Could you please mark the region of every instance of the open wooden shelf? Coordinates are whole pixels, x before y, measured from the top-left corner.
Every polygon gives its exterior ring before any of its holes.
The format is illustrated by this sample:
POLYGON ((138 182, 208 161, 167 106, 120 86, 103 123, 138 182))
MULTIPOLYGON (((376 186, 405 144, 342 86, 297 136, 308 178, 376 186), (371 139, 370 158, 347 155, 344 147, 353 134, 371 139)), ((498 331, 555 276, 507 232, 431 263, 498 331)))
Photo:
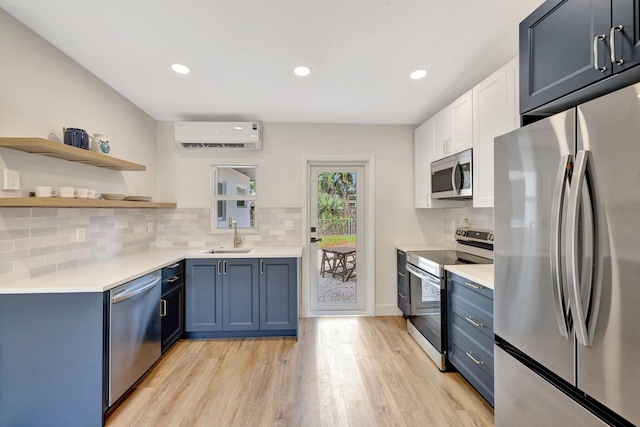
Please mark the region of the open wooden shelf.
POLYGON ((0 147, 8 148, 17 150, 66 160, 119 171, 146 171, 146 166, 105 155, 87 150, 40 138, 6 138, 0 138, 0 147))
POLYGON ((91 199, 60 198, 58 197, 42 198, 38 197, 31 197, 27 198, 0 198, 0 207, 40 207, 63 208, 93 208, 91 207, 100 208, 177 208, 176 203, 150 202, 91 199))

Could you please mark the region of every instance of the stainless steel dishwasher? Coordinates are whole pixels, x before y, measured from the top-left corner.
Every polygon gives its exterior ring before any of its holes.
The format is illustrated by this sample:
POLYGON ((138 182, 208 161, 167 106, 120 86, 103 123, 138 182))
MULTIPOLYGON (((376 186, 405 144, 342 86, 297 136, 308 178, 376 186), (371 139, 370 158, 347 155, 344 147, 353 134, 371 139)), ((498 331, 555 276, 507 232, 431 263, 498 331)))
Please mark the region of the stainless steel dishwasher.
POLYGON ((156 271, 110 290, 109 297, 110 302, 109 339, 109 406, 113 405, 159 358, 161 354, 161 319, 160 315, 161 281, 161 271, 156 271))

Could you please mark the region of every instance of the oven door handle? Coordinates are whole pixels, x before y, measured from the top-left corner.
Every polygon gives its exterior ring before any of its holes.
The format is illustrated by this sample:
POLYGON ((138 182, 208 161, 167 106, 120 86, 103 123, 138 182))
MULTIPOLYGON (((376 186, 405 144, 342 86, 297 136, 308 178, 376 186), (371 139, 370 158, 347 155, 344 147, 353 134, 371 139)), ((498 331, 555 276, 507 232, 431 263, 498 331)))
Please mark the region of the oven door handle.
POLYGON ((432 276, 418 269, 412 265, 407 263, 406 266, 407 271, 422 280, 427 282, 431 285, 441 290, 441 284, 439 279, 436 279, 432 276))

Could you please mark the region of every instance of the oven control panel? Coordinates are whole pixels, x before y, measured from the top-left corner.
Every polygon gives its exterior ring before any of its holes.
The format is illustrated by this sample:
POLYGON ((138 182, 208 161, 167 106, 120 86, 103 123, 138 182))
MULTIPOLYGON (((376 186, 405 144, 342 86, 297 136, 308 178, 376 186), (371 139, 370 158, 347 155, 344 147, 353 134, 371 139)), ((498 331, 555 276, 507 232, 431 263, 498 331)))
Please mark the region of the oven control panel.
POLYGON ((461 241, 473 241, 483 243, 493 243, 494 239, 493 231, 489 230, 476 229, 468 228, 456 228, 456 240, 461 241))

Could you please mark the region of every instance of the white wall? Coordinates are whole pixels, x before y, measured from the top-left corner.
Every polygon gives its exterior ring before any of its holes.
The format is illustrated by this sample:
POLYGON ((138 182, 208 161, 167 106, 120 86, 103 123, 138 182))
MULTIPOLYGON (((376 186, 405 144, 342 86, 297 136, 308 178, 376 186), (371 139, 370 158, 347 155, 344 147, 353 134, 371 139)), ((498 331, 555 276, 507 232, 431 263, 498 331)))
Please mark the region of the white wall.
POLYGON ((443 210, 414 210, 413 202, 413 126, 306 124, 263 123, 264 149, 256 152, 184 150, 173 142, 173 122, 159 122, 157 132, 158 137, 157 166, 161 172, 157 176, 158 197, 165 200, 176 200, 180 209, 209 207, 210 164, 257 164, 258 207, 304 207, 307 195, 303 185, 305 159, 351 157, 374 158, 375 170, 375 254, 376 314, 397 314, 396 303, 396 281, 395 244, 443 243, 443 210))
POLYGON ((8 149, 0 149, 0 169, 8 168, 21 172, 21 189, 20 193, 6 191, 0 192, 1 197, 26 196, 37 185, 70 186, 94 188, 99 192, 155 196, 155 121, 114 90, 57 49, 0 9, 0 137, 27 137, 56 138, 62 142, 62 127, 77 127, 87 130, 89 134, 100 133, 112 136, 112 156, 147 165, 147 172, 118 172, 8 149))

